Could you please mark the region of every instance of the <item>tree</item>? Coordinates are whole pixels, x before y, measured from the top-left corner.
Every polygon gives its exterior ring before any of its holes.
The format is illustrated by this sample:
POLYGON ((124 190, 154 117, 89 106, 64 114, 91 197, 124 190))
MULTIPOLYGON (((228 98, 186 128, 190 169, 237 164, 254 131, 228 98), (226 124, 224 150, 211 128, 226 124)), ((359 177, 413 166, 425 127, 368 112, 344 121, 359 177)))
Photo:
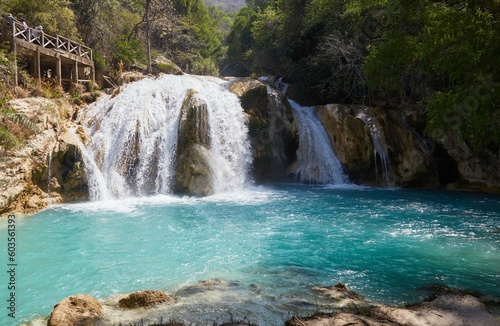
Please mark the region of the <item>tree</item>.
POLYGON ((72 39, 80 39, 78 31, 75 24, 75 16, 70 7, 71 3, 67 0, 13 0, 7 8, 7 9, 14 14, 18 18, 25 17, 30 26, 43 25, 44 31, 48 34, 54 35, 59 34, 72 39))

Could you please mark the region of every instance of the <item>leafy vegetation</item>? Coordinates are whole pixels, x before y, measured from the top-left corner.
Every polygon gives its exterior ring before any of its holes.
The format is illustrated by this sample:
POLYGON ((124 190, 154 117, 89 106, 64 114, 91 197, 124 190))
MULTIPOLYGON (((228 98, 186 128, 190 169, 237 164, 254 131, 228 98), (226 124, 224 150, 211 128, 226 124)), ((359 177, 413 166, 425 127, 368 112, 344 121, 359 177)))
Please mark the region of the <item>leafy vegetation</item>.
MULTIPOLYGON (((48 34, 59 34, 78 39, 93 48, 97 69, 116 70, 120 62, 127 68, 148 67, 151 56, 162 55, 169 58, 187 73, 217 75, 279 75, 292 85, 289 89, 294 96, 315 104, 331 102, 379 103, 420 103, 428 117, 427 133, 437 140, 451 131, 457 133, 477 152, 488 150, 498 151, 500 142, 500 89, 500 68, 498 54, 500 50, 500 0, 248 0, 239 12, 230 14, 227 0, 142 0, 0 0, 0 14, 11 12, 19 18, 25 16, 31 25, 43 24, 48 34)), ((30 92, 43 92, 37 85, 29 85, 29 78, 22 77, 30 92)), ((8 85, 10 74, 4 74, 2 81, 8 85)))
POLYGON ((280 75, 295 86, 295 96, 307 97, 310 102, 421 103, 428 116, 427 134, 437 139, 451 131, 459 134, 475 152, 489 150, 498 152, 500 144, 500 68, 498 54, 500 50, 499 0, 436 1, 430 0, 247 0, 248 7, 241 10, 236 17, 228 39, 228 62, 239 73, 280 75))

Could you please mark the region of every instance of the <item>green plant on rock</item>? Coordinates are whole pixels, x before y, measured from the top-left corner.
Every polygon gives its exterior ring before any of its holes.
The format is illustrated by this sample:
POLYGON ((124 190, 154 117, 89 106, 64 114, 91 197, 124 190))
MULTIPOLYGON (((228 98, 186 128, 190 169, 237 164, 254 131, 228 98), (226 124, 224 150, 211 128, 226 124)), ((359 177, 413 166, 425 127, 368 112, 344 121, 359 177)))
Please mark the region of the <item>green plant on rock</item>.
POLYGON ((23 114, 16 111, 9 107, 8 104, 5 104, 5 100, 0 100, 0 104, 2 107, 0 113, 0 145, 3 150, 11 150, 19 147, 29 135, 38 133, 40 132, 37 126, 32 122, 23 114))

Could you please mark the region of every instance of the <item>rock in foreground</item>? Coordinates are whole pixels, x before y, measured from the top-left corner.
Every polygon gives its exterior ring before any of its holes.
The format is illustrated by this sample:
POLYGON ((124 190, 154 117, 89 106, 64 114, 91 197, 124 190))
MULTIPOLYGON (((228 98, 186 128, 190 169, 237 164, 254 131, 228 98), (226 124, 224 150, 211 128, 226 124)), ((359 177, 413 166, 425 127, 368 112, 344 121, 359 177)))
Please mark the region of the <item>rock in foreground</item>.
POLYGON ((488 312, 485 305, 477 298, 471 295, 457 294, 443 294, 434 299, 434 300, 407 307, 392 307, 384 305, 364 306, 351 306, 348 312, 336 313, 329 315, 318 315, 302 319, 294 317, 286 322, 286 326, 342 326, 346 325, 355 326, 467 326, 500 326, 500 321, 488 312))
POLYGON ((79 294, 64 299, 55 305, 54 309, 51 314, 47 323, 48 326, 65 326, 70 325, 89 326, 93 326, 102 318, 102 307, 100 302, 96 299, 88 295, 79 294))
POLYGON ((143 291, 134 292, 119 301, 119 306, 122 308, 133 309, 131 308, 147 307, 156 305, 161 304, 166 304, 171 303, 175 300, 170 296, 162 291, 152 290, 147 290, 143 291))

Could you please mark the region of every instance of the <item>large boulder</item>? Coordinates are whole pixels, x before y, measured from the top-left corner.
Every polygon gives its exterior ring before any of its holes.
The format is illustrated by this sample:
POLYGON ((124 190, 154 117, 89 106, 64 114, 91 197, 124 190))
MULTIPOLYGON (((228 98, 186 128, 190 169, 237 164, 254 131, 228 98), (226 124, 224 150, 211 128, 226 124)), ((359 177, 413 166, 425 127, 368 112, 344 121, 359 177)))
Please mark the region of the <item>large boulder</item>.
POLYGON ((500 151, 495 151, 486 149, 479 153, 473 152, 454 128, 451 124, 450 126, 446 126, 442 129, 433 131, 431 136, 436 141, 432 148, 438 157, 450 158, 456 170, 456 175, 454 180, 449 180, 448 188, 456 190, 479 191, 500 194, 500 151))
POLYGON ((153 60, 152 65, 152 70, 153 74, 163 73, 168 74, 181 75, 185 74, 182 71, 180 67, 178 67, 175 63, 163 56, 158 56, 153 60))
POLYGON ((202 146, 197 144, 193 144, 185 150, 182 153, 176 160, 175 169, 174 192, 179 194, 183 194, 199 196, 205 196, 213 194, 214 190, 213 185, 213 176, 214 174, 211 165, 211 154, 209 150, 202 146))
POLYGON ((176 301, 170 296, 164 292, 156 290, 145 290, 143 291, 133 292, 126 297, 118 301, 118 303, 121 308, 132 309, 132 308, 149 307, 154 306, 160 304, 167 304, 176 301))
POLYGON ((103 311, 101 304, 98 300, 88 295, 82 294, 77 294, 79 295, 69 297, 64 299, 55 305, 53 310, 47 322, 47 326, 66 326, 70 325, 77 326, 94 326, 101 319, 103 311))
POLYGON ((175 193, 193 195, 198 195, 205 196, 213 193, 213 172, 211 162, 212 161, 211 154, 209 149, 211 145, 208 117, 207 104, 200 98, 194 90, 190 90, 186 96, 181 109, 181 117, 179 122, 178 135, 178 139, 174 169, 175 173, 173 189, 175 193))

